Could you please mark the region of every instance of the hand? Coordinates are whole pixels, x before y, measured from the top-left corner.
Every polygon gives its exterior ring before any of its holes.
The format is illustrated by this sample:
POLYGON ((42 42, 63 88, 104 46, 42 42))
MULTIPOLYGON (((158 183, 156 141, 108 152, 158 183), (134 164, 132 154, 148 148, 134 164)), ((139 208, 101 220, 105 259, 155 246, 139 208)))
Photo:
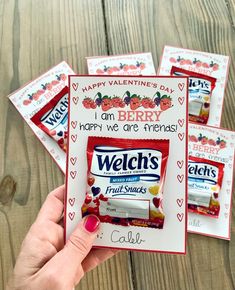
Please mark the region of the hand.
POLYGON ((42 207, 35 222, 31 227, 22 244, 21 250, 14 269, 13 276, 8 283, 7 290, 52 290, 71 290, 81 279, 86 272, 94 268, 102 262, 115 254, 118 250, 106 249, 91 249, 99 228, 99 219, 95 216, 91 215, 86 217, 79 223, 67 242, 64 247, 63 227, 61 222, 63 215, 64 186, 61 186, 50 193, 42 207))

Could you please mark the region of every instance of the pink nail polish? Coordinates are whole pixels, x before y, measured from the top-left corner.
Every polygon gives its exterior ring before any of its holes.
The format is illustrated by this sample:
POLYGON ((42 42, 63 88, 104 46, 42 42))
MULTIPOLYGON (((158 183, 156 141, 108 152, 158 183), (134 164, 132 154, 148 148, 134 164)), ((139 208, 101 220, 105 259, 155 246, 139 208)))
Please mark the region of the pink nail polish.
POLYGON ((100 221, 97 216, 93 215, 89 215, 86 219, 84 223, 84 226, 87 231, 92 233, 92 232, 96 231, 96 230, 98 227, 100 223, 100 221))

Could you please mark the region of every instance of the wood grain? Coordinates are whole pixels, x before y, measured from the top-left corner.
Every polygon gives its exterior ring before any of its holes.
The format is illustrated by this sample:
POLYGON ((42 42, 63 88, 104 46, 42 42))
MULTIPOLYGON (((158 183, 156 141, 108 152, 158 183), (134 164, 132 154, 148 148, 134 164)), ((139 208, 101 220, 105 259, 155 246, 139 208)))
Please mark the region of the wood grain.
MULTIPOLYGON (((81 73, 87 73, 85 56, 107 54, 102 5, 101 0, 75 1, 50 1, 40 0, 32 1, 28 0, 16 1, 0 1, 0 74, 1 80, 0 97, 0 181, 3 180, 0 187, 0 289, 4 289, 6 282, 14 264, 22 241, 47 195, 51 190, 64 182, 64 177, 44 148, 21 118, 18 113, 6 97, 11 92, 30 80, 36 77, 64 59, 77 71, 81 73), (7 175, 11 175, 7 179, 3 179, 7 175)), ((77 289, 88 289, 88 285, 94 289, 132 289, 129 273, 129 258, 128 253, 123 252, 87 275, 77 289)))
MULTIPOLYGON (((4 288, 13 266, 23 238, 34 220, 48 192, 64 182, 64 177, 40 143, 5 96, 33 78, 39 75, 62 60, 66 61, 79 73, 87 73, 85 57, 95 55, 118 54, 132 52, 151 51, 157 68, 163 47, 167 44, 224 54, 231 56, 230 74, 226 90, 222 122, 223 127, 235 129, 234 111, 235 107, 235 66, 234 62, 235 52, 235 4, 234 0, 102 0, 33 0, 0 0, 0 77, 1 81, 0 92, 0 290, 4 288)), ((105 289, 168 290, 208 290, 235 289, 235 214, 233 210, 231 242, 190 234, 188 238, 187 256, 162 255, 149 253, 122 252, 85 276, 76 289, 105 289)), ((233 205, 235 205, 235 198, 233 194, 233 205)))
MULTIPOLYGON (((170 1, 160 1, 116 0, 110 1, 106 0, 105 5, 106 24, 108 35, 108 45, 110 54, 146 51, 152 51, 154 60, 157 68, 164 44, 223 54, 232 56, 228 84, 226 89, 222 121, 222 126, 229 129, 235 129, 235 100, 234 96, 235 76, 234 60, 235 54, 235 41, 234 18, 235 5, 234 1, 209 0, 198 1, 192 0, 170 1)), ((187 254, 184 258, 180 256, 139 253, 131 253, 132 263, 134 288, 142 290, 187 289, 194 290, 209 289, 218 290, 222 289, 231 290, 235 288, 235 236, 234 212, 233 211, 232 228, 232 238, 230 242, 189 234, 188 239, 187 254)), ((233 194, 233 206, 235 203, 235 198, 233 194)))

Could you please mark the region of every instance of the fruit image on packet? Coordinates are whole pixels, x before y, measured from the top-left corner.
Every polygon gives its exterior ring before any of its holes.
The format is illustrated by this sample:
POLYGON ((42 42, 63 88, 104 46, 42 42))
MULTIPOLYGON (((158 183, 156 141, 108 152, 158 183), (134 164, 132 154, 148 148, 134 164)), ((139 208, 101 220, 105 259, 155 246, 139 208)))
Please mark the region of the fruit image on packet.
POLYGON ((189 121, 203 124, 207 124, 209 116, 210 108, 211 97, 213 89, 215 88, 216 78, 190 71, 180 68, 172 66, 171 75, 176 76, 188 76, 189 78, 188 88, 189 92, 189 121))
POLYGON ((124 139, 120 138, 94 137, 88 137, 87 152, 88 173, 87 178, 87 190, 85 200, 82 207, 82 217, 92 213, 98 216, 102 222, 126 226, 139 226, 157 228, 162 229, 165 217, 162 206, 163 192, 163 188, 166 171, 169 152, 169 140, 124 139))
POLYGON ((218 218, 220 209, 219 194, 220 189, 222 185, 223 176, 224 172, 224 164, 206 159, 197 157, 189 156, 188 167, 188 210, 191 212, 208 216, 218 218))
POLYGON ((56 141, 63 151, 64 150, 66 153, 67 145, 67 138, 68 116, 68 87, 66 86, 52 99, 34 115, 31 119, 31 121, 56 141))

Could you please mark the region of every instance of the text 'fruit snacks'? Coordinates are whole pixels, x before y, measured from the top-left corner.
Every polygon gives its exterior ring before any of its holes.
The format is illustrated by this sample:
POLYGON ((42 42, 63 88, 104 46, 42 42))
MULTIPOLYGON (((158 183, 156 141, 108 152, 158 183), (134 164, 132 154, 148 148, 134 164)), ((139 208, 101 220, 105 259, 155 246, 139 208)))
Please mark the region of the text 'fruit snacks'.
POLYGON ((45 132, 56 141, 61 148, 66 152, 67 146, 67 138, 68 116, 68 87, 66 86, 63 90, 52 99, 39 111, 31 118, 31 121, 45 132))
POLYGON ((209 116, 211 97, 212 92, 215 87, 216 79, 212 77, 183 69, 173 66, 171 70, 171 75, 178 76, 188 76, 189 78, 188 90, 189 96, 189 121, 203 124, 207 124, 209 116))
POLYGON ((188 208, 190 212, 192 212, 209 216, 218 218, 220 209, 219 196, 219 192, 222 185, 223 176, 224 172, 224 165, 225 164, 201 158, 189 156, 188 169, 188 208))
POLYGON ((103 222, 126 226, 130 225, 156 228, 163 229, 164 219, 164 215, 162 207, 163 187, 169 150, 169 140, 143 140, 137 139, 133 140, 116 138, 94 137, 88 137, 87 151, 88 173, 86 198, 82 207, 82 215, 92 214, 96 214, 100 219, 103 222))

